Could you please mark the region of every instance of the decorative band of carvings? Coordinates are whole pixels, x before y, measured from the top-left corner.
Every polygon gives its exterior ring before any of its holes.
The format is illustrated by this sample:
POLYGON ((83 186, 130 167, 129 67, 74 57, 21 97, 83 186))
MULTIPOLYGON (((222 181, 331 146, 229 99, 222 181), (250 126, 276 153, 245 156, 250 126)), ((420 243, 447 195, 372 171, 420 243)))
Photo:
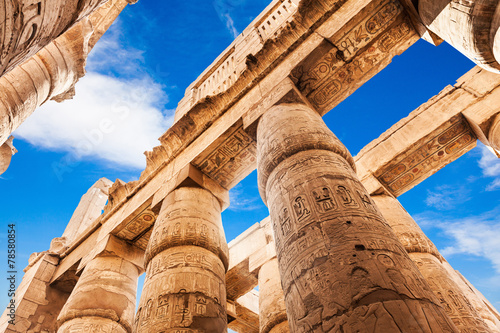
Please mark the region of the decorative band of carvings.
POLYGON ((428 136, 415 145, 413 149, 402 154, 397 157, 386 167, 381 170, 376 176, 394 195, 399 196, 425 179, 475 146, 476 142, 476 136, 463 116, 457 115, 438 128, 432 135, 428 136))

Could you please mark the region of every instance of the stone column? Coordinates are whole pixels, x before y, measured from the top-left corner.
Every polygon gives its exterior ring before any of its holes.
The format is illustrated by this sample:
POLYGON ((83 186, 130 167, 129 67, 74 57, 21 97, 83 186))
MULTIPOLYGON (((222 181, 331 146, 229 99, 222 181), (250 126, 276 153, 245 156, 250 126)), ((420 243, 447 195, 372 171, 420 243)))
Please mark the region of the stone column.
POLYGON ((172 332, 227 332, 225 273, 228 267, 228 249, 221 221, 221 205, 214 195, 205 189, 192 187, 181 187, 170 193, 163 202, 146 251, 146 277, 135 322, 135 333, 172 332))
POLYGON ((469 0, 465 1, 455 0, 418 0, 418 11, 424 25, 431 31, 447 42, 470 59, 472 61, 483 68, 496 73, 500 73, 500 7, 497 0, 469 0))
POLYGON ((498 155, 500 156, 500 112, 499 114, 495 116, 489 130, 488 136, 488 140, 493 148, 496 150, 498 155))
POLYGON ((135 310, 137 285, 139 270, 134 264, 112 253, 104 253, 89 262, 85 268, 67 302, 63 308, 58 318, 59 326, 58 333, 84 332, 98 332, 131 333, 135 310))
POLYGON ((12 157, 17 151, 15 147, 13 145, 13 141, 14 137, 10 136, 5 143, 1 144, 0 145, 0 175, 2 175, 8 168, 10 164, 12 157))
POLYGON ((291 332, 458 332, 396 236, 375 206, 354 172, 354 162, 348 151, 326 126, 320 116, 313 109, 301 104, 282 104, 273 107, 264 114, 259 122, 257 132, 257 149, 259 188, 262 197, 269 209, 275 233, 277 254, 291 332))
POLYGON ((290 332, 288 322, 283 291, 281 285, 281 281, 279 273, 278 260, 275 258, 267 262, 261 267, 258 275, 259 287, 259 315, 260 333, 286 333, 290 332))
MULTIPOLYGON (((389 195, 374 195, 372 198, 376 205, 403 245, 417 266, 441 304, 460 332, 468 332, 471 330, 475 332, 490 332, 490 329, 483 319, 479 312, 473 305, 481 303, 472 292, 468 292, 460 287, 456 282, 459 278, 453 270, 449 271, 444 265, 446 261, 439 253, 434 244, 430 241, 410 215, 406 212, 397 199, 389 195)), ((481 310, 486 311, 483 306, 481 310)))

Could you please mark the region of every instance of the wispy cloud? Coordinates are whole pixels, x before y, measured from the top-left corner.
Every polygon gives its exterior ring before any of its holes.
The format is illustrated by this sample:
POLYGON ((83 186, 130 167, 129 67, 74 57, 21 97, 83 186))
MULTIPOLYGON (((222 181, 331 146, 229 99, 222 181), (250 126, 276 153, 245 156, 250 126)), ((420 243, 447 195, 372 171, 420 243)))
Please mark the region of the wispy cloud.
POLYGON ((446 185, 436 187, 432 190, 427 190, 427 196, 425 200, 426 206, 433 207, 439 210, 451 210, 463 203, 470 200, 470 191, 463 186, 455 187, 446 185))
POLYGON ((235 8, 244 4, 247 0, 215 0, 213 4, 216 11, 221 21, 224 22, 228 30, 234 39, 240 34, 236 28, 234 21, 231 15, 235 8))
POLYGON ((486 177, 493 178, 492 182, 486 187, 486 191, 492 191, 500 189, 500 159, 491 151, 483 144, 479 143, 478 145, 480 150, 481 157, 478 163, 480 168, 482 169, 483 176, 486 177))
POLYGON ((145 159, 143 152, 159 144, 158 139, 173 122, 173 111, 162 109, 168 100, 162 85, 151 78, 143 69, 142 51, 124 45, 118 25, 112 25, 111 31, 96 46, 88 61, 87 75, 76 84, 76 95, 73 100, 69 100, 62 103, 48 102, 35 112, 15 133, 17 137, 23 139, 40 148, 55 151, 67 152, 69 156, 59 167, 66 167, 69 161, 79 161, 89 159, 96 159, 130 169, 141 169, 145 167, 145 159))
POLYGON ((440 229, 444 235, 450 239, 449 244, 440 251, 445 256, 450 256, 460 254, 472 255, 488 259, 492 264, 500 279, 500 206, 493 210, 482 214, 458 218, 449 217, 443 214, 432 212, 427 212, 415 215, 415 220, 422 226, 440 229))
POLYGON ((245 191, 242 184, 238 184, 229 191, 230 201, 230 205, 228 209, 234 211, 252 211, 262 207, 263 204, 260 198, 256 196, 252 196, 250 191, 245 191))

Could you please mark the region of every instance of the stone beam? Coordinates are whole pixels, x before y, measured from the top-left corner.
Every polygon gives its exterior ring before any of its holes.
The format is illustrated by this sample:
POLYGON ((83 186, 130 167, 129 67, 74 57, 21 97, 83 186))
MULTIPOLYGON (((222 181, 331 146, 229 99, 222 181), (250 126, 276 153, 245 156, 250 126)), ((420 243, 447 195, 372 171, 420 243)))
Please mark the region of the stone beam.
POLYGON ((10 164, 12 157, 16 152, 17 154, 17 150, 13 145, 13 141, 14 137, 12 136, 8 138, 6 142, 1 145, 0 146, 0 175, 4 173, 8 168, 10 164))
POLYGON ((245 333, 259 333, 259 292, 255 290, 251 290, 250 292, 240 297, 233 303, 234 309, 232 313, 228 313, 228 328, 229 328, 236 332, 245 333))
POLYGON ((358 174, 371 194, 385 190, 395 196, 399 196, 475 147, 478 138, 487 145, 491 146, 489 134, 493 118, 500 112, 500 77, 481 68, 475 67, 459 79, 455 86, 449 86, 389 129, 362 149, 355 158, 358 174))

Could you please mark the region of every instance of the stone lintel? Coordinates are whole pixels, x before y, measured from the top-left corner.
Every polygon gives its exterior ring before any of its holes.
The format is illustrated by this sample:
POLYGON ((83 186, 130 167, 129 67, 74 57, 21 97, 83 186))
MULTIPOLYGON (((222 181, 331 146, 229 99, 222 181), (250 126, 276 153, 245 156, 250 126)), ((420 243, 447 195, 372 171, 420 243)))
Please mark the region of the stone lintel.
POLYGON ((141 274, 144 270, 144 251, 113 235, 110 235, 106 238, 96 243, 90 252, 82 258, 80 263, 77 269, 77 273, 83 270, 88 263, 96 257, 105 256, 115 256, 121 258, 130 262, 136 266, 141 274))
POLYGON ((361 150, 355 158, 358 175, 372 195, 383 189, 395 196, 399 196, 431 175, 446 165, 464 154, 475 146, 477 137, 487 145, 487 135, 492 118, 498 111, 498 104, 500 100, 500 76, 476 67, 458 79, 456 86, 449 86, 397 123, 375 140, 370 143, 361 150))
POLYGON ((210 178, 196 167, 191 164, 189 164, 179 170, 177 174, 173 177, 166 179, 162 187, 155 194, 153 198, 152 207, 153 210, 159 210, 161 204, 168 194, 174 190, 181 187, 200 187, 205 189, 212 193, 217 199, 221 205, 223 211, 229 206, 229 194, 227 190, 222 187, 215 181, 210 178))
POLYGON ((237 299, 232 305, 234 312, 234 320, 230 321, 228 327, 236 332, 255 333, 259 333, 259 293, 255 290, 251 290, 251 291, 237 299))

